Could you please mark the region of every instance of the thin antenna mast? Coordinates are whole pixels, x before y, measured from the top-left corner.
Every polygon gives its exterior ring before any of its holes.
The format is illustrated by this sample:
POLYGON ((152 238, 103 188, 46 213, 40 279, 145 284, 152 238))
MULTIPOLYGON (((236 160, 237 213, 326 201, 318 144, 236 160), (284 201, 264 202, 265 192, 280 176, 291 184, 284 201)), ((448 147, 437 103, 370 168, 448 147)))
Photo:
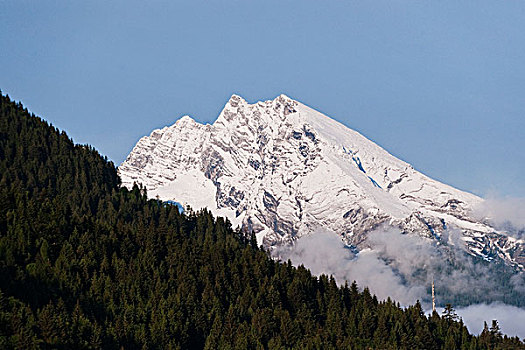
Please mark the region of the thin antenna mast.
POLYGON ((433 277, 432 276, 432 311, 434 312, 436 311, 435 300, 434 282, 433 277))

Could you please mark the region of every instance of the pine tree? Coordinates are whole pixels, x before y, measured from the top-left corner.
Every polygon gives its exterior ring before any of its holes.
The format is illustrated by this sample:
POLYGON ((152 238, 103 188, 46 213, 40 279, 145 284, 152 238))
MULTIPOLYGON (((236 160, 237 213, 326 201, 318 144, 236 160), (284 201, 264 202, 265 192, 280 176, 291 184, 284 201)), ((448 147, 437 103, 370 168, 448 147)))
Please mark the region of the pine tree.
POLYGON ((443 317, 446 321, 450 322, 455 321, 459 318, 458 317, 454 309, 451 304, 447 303, 445 308, 443 312, 443 317))

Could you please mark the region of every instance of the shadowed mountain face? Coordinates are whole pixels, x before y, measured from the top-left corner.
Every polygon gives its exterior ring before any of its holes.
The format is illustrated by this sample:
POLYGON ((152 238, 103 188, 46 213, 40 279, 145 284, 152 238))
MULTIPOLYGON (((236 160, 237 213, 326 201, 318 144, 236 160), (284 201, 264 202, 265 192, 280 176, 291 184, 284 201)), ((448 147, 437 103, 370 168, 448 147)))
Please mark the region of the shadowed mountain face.
POLYGON ((508 264, 523 270, 525 263, 524 243, 471 216, 472 210, 483 202, 481 198, 436 181, 418 172, 409 164, 396 158, 368 139, 334 120, 282 94, 274 100, 249 104, 243 98, 233 95, 213 125, 201 125, 186 115, 171 126, 156 130, 140 140, 119 169, 123 184, 129 187, 135 182, 144 184, 150 196, 166 200, 173 200, 196 209, 206 207, 215 214, 228 217, 233 224, 255 232, 259 242, 268 247, 285 244, 321 228, 331 230, 342 236, 346 243, 359 249, 367 247, 367 233, 382 225, 393 226, 408 234, 415 234, 428 238, 429 242, 463 248, 469 254, 487 260, 503 260, 508 264))

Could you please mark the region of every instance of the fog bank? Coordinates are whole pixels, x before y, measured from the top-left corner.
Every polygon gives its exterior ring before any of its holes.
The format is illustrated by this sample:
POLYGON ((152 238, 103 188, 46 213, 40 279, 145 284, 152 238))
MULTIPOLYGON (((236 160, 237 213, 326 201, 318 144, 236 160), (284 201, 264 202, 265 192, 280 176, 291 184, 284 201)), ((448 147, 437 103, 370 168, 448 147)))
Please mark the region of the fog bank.
POLYGON ((470 332, 474 334, 478 334, 482 331, 484 322, 486 321, 490 329, 493 318, 497 320, 503 333, 512 336, 517 336, 524 340, 525 336, 525 309, 509 305, 498 303, 493 303, 491 304, 477 304, 462 308, 456 309, 457 313, 463 320, 470 332))
MULTIPOLYGON (((443 295, 472 295, 476 293, 486 295, 489 300, 499 300, 509 290, 495 286, 490 274, 495 274, 485 265, 473 263, 473 259, 464 253, 457 231, 451 230, 445 233, 441 240, 448 242, 447 248, 435 241, 413 235, 406 235, 393 228, 385 227, 369 233, 367 241, 369 247, 357 252, 346 246, 338 235, 332 232, 320 230, 310 235, 301 237, 291 246, 279 247, 271 253, 282 261, 290 259, 295 266, 302 264, 315 275, 325 274, 334 276, 338 283, 357 281, 360 288, 367 286, 381 301, 389 297, 406 307, 420 300, 425 310, 431 308, 430 287, 433 279, 436 283, 436 289, 443 295)), ((477 334, 482 330, 484 320, 490 327, 492 319, 497 319, 503 332, 507 335, 525 337, 525 309, 496 302, 476 304, 460 308, 451 302, 471 332, 477 334)), ((520 293, 525 291, 524 274, 516 274, 510 280, 512 289, 520 293)), ((443 305, 451 301, 437 293, 437 305, 443 305)))

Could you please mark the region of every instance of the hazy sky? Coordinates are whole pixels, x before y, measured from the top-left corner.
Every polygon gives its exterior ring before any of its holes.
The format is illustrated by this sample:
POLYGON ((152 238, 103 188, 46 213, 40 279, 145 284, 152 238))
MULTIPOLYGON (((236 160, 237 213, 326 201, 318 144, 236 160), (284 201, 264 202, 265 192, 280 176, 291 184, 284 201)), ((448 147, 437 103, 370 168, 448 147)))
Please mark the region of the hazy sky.
POLYGON ((283 93, 327 114, 360 132, 427 175, 459 188, 483 195, 492 192, 502 195, 525 196, 525 2, 521 1, 267 1, 44 1, 0 0, 0 89, 68 133, 77 142, 91 144, 118 164, 124 159, 138 139, 155 128, 170 124, 186 113, 201 122, 213 122, 231 94, 236 92, 251 102, 272 98, 283 93))

